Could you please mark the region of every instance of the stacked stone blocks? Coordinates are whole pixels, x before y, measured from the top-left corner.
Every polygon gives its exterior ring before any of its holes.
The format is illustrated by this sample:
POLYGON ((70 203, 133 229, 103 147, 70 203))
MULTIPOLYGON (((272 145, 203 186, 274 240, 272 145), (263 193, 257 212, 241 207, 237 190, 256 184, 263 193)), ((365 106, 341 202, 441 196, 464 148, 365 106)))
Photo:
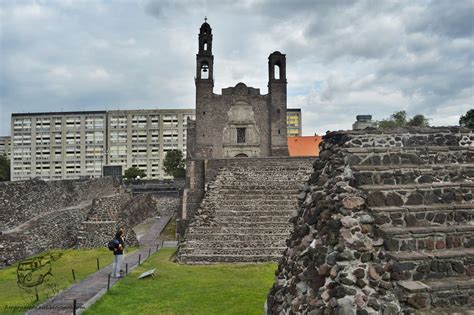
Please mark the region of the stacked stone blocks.
POLYGON ((298 186, 308 177, 311 166, 311 159, 252 158, 254 159, 231 159, 218 162, 221 166, 216 172, 214 180, 208 183, 206 194, 191 223, 185 236, 185 242, 180 245, 178 257, 182 263, 246 262, 275 261, 281 257, 281 253, 285 248, 285 241, 289 234, 291 226, 288 221, 297 206, 298 186))
POLYGON ((473 189, 474 135, 471 130, 459 128, 434 128, 387 131, 339 132, 328 134, 325 138, 320 157, 314 164, 315 171, 309 181, 297 216, 293 218, 294 229, 276 275, 275 283, 268 297, 268 313, 353 314, 399 314, 425 310, 444 312, 474 308, 474 235, 472 189, 473 189))

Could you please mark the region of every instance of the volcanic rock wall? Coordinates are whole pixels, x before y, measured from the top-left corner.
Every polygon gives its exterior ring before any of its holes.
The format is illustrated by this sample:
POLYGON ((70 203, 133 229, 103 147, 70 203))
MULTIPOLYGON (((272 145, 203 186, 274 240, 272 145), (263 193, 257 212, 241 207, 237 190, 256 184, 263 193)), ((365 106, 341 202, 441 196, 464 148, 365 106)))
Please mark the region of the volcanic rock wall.
POLYGON ((305 187, 306 194, 301 197, 299 213, 293 218, 294 230, 287 242, 287 248, 276 273, 275 282, 268 296, 267 313, 275 314, 399 314, 420 309, 447 310, 458 307, 465 309, 474 307, 474 223, 473 219, 474 137, 472 130, 456 128, 429 128, 419 129, 330 133, 324 137, 319 160, 314 162, 314 172, 305 187))
POLYGON ((25 181, 8 182, 0 183, 0 231, 11 229, 28 220, 44 213, 77 205, 84 201, 89 201, 97 197, 109 195, 117 193, 119 186, 119 182, 114 181, 113 177, 105 177, 107 178, 80 180, 72 180, 44 181, 36 179, 25 181))
POLYGON ((69 248, 75 246, 77 242, 78 228, 89 210, 93 198, 120 192, 119 183, 110 178, 100 178, 102 179, 51 181, 47 182, 39 180, 33 180, 22 182, 0 183, 0 225, 2 229, 0 236, 0 268, 32 255, 51 248, 69 248))
POLYGON ((139 246, 138 241, 132 228, 136 225, 148 218, 159 215, 170 214, 176 213, 179 202, 179 196, 175 194, 171 195, 152 195, 150 194, 133 196, 130 192, 124 194, 106 197, 94 200, 92 207, 84 221, 80 224, 78 239, 78 248, 93 248, 104 247, 107 243, 115 234, 118 227, 124 227, 126 231, 126 240, 127 246, 139 246))

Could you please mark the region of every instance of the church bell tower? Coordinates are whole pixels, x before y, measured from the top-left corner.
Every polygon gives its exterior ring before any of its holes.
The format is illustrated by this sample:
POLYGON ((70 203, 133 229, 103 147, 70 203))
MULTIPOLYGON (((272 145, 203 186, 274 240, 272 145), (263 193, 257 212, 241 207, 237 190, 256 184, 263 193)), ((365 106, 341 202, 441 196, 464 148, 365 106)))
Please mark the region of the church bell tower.
POLYGON ((210 26, 207 22, 207 18, 205 18, 205 22, 201 25, 199 35, 199 44, 198 53, 196 56, 196 74, 195 78, 196 90, 197 97, 202 96, 207 96, 212 95, 214 83, 213 78, 213 64, 214 58, 212 52, 212 30, 210 26))

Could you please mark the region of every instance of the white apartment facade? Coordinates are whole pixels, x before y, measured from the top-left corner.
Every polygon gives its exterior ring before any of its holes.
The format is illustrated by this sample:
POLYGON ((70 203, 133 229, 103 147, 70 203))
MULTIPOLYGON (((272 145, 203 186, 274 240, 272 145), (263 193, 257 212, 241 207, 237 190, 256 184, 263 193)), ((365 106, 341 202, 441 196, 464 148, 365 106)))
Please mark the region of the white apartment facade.
POLYGON ((9 136, 0 136, 0 156, 4 155, 9 159, 10 159, 11 153, 11 137, 9 136))
POLYGON ((39 178, 45 180, 74 179, 85 177, 101 177, 101 167, 103 163, 103 153, 106 148, 106 111, 89 111, 87 112, 63 112, 12 114, 11 129, 12 140, 11 155, 11 181, 24 180, 32 178, 39 178))
POLYGON ((107 165, 122 165, 123 169, 135 166, 145 171, 147 178, 155 178, 160 179, 169 177, 164 172, 162 167, 165 156, 168 151, 178 149, 182 151, 184 156, 186 156, 186 140, 187 118, 194 120, 194 109, 178 109, 168 110, 164 109, 162 110, 130 110, 108 111, 108 142, 107 165))
POLYGON ((166 110, 155 110, 97 111, 33 113, 12 113, 11 128, 11 180, 25 180, 33 178, 39 178, 44 180, 75 179, 86 177, 102 177, 102 165, 122 165, 123 170, 135 165, 144 170, 148 178, 162 179, 166 177, 162 168, 163 159, 167 151, 174 149, 179 149, 186 153, 186 124, 188 117, 194 120, 194 109, 178 109, 166 110))

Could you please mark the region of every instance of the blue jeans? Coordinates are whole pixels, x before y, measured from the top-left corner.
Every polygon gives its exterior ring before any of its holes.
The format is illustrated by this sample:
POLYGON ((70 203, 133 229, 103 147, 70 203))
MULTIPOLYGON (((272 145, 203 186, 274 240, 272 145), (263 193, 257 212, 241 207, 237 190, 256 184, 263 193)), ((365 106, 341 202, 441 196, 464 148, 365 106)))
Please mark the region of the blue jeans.
POLYGON ((124 259, 124 255, 122 254, 120 255, 114 255, 114 260, 112 272, 112 277, 120 277, 120 270, 124 259))

